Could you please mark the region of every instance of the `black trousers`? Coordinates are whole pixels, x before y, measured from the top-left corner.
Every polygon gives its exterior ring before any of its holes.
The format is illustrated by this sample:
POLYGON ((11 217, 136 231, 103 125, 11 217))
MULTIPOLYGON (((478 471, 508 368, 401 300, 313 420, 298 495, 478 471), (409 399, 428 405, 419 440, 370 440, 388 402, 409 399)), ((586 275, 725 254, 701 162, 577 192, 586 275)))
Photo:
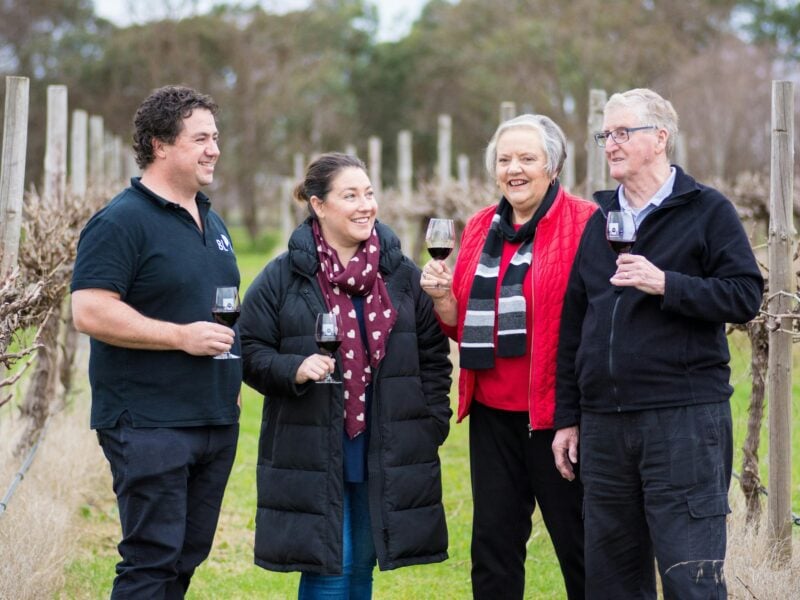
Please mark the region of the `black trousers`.
POLYGON ((528 413, 497 410, 473 402, 469 419, 472 490, 474 506, 472 540, 472 586, 474 598, 478 600, 521 600, 524 594, 526 545, 532 529, 532 515, 537 502, 558 558, 569 598, 575 600, 584 599, 584 553, 582 511, 582 490, 579 481, 567 482, 556 470, 551 447, 554 431, 544 430, 528 432, 528 413))
POLYGON ((726 548, 726 516, 729 511, 727 497, 732 465, 732 435, 729 402, 716 403, 624 413, 600 414, 583 413, 580 434, 580 463, 585 495, 586 570, 587 599, 656 599, 654 557, 657 562, 665 600, 703 600, 728 598, 722 570, 726 548))
POLYGON ((98 430, 98 439, 111 468, 122 528, 122 540, 118 547, 122 560, 118 563, 111 599, 168 599, 183 598, 195 569, 208 555, 214 538, 224 491, 234 461, 239 425, 171 428, 133 428, 128 415, 124 413, 116 428, 98 430))

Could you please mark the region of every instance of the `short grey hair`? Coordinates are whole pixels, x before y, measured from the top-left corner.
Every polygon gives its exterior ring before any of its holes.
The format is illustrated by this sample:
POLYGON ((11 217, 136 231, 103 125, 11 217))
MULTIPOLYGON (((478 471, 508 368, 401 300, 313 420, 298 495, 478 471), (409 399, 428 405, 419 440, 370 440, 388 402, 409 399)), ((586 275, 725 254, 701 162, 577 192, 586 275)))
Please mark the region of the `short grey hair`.
POLYGON ((535 114, 523 114, 500 124, 489 142, 485 151, 485 167, 492 178, 496 177, 497 144, 501 135, 511 129, 529 128, 537 132, 547 158, 546 171, 551 179, 557 177, 563 166, 566 156, 566 138, 560 127, 551 119, 545 115, 535 114))
POLYGON ((678 115, 671 103, 653 90, 645 88, 638 88, 619 93, 613 94, 606 103, 604 110, 604 116, 611 110, 619 108, 631 110, 642 120, 642 125, 653 125, 668 132, 666 151, 668 157, 673 157, 678 131, 678 115))

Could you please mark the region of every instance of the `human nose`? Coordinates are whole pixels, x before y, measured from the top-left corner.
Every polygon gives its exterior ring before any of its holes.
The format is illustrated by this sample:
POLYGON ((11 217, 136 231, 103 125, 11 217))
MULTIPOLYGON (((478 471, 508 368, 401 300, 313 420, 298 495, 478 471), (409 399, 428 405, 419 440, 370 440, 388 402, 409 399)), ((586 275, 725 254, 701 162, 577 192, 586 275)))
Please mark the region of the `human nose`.
POLYGON ((604 153, 609 154, 619 147, 621 144, 615 140, 612 135, 608 135, 605 139, 604 153))
POLYGON ((521 165, 520 161, 516 158, 512 158, 509 163, 508 170, 509 172, 514 173, 519 172, 521 169, 521 165))
POLYGON ((375 203, 374 197, 367 194, 357 194, 356 199, 356 205, 357 210, 362 211, 370 211, 375 203))
POLYGON ((221 153, 219 146, 218 140, 212 140, 206 145, 205 151, 207 155, 213 156, 217 156, 221 153))
POLYGON ((618 147, 627 142, 629 138, 627 129, 618 129, 608 133, 605 138, 605 144, 607 149, 609 146, 618 147))

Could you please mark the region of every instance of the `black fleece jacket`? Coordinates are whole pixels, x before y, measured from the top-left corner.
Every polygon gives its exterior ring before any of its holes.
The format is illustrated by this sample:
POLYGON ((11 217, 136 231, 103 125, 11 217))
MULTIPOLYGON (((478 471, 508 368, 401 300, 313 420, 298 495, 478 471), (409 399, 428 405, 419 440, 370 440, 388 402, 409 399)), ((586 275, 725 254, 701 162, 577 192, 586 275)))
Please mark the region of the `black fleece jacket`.
POLYGON ((666 274, 664 296, 647 294, 634 288, 613 286, 609 281, 616 269, 616 257, 605 238, 605 213, 619 208, 617 191, 600 191, 593 196, 602 209, 594 213, 585 230, 572 269, 563 308, 558 354, 555 429, 579 424, 581 411, 609 413, 727 401, 732 393, 725 322, 744 323, 755 317, 761 304, 763 279, 734 206, 718 190, 700 184, 678 167, 673 193, 641 223, 632 252, 644 256, 666 274))

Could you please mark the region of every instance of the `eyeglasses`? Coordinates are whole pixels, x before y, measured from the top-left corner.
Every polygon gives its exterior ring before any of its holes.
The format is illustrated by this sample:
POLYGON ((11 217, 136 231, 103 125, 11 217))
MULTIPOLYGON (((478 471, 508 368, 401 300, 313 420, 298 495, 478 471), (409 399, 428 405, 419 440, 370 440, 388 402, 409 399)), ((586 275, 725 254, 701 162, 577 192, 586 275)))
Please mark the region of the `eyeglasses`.
POLYGON ((608 131, 594 134, 595 141, 599 147, 605 147, 607 143, 607 139, 610 137, 615 143, 620 144, 626 143, 630 138, 630 133, 637 131, 651 129, 657 129, 657 126, 653 125, 642 126, 629 128, 619 128, 612 131, 608 131))

